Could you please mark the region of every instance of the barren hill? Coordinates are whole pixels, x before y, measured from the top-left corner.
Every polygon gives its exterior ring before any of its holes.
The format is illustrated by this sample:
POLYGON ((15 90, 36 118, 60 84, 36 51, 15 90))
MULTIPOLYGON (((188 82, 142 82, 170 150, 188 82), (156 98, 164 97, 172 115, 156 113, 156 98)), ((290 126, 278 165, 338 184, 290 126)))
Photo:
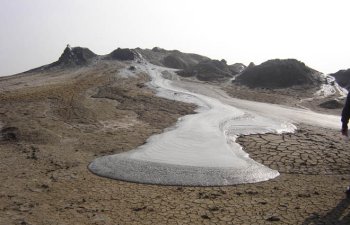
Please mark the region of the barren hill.
POLYGON ((82 66, 87 65, 99 56, 87 48, 81 47, 75 47, 71 48, 68 44, 67 46, 57 61, 50 64, 35 68, 25 72, 26 73, 35 72, 39 72, 45 70, 56 69, 62 67, 67 67, 82 66))
POLYGON ((179 76, 190 77, 194 77, 198 79, 198 80, 207 81, 226 81, 230 79, 235 75, 239 73, 245 69, 245 65, 238 63, 231 65, 227 65, 226 61, 224 60, 218 61, 220 60, 204 60, 206 61, 202 61, 183 70, 178 72, 179 76))
POLYGON ((134 49, 138 52, 148 61, 153 64, 161 66, 163 66, 176 69, 186 69, 201 62, 210 59, 207 57, 196 54, 190 53, 184 53, 177 50, 166 50, 158 47, 154 47, 152 50, 148 49, 139 49, 141 48, 134 49))
POLYGON ((303 63, 294 59, 288 59, 284 60, 277 59, 273 60, 270 60, 256 66, 250 66, 245 70, 233 81, 242 84, 252 88, 258 87, 259 88, 270 88, 274 89, 279 88, 289 88, 295 86, 308 86, 315 87, 319 86, 322 82, 322 78, 320 77, 320 73, 315 70, 308 67, 303 63))
POLYGON ((331 74, 329 74, 335 78, 337 83, 344 88, 348 89, 349 91, 350 87, 350 69, 346 69, 348 70, 341 70, 335 73, 331 74))

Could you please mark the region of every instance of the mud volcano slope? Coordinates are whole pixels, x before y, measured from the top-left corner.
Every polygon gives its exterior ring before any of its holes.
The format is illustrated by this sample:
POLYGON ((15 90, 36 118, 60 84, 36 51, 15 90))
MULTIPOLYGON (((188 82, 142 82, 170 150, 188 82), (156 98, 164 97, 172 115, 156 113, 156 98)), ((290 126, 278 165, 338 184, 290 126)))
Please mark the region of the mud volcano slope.
POLYGON ((257 66, 249 66, 242 74, 238 76, 234 82, 245 85, 251 88, 269 88, 274 89, 283 88, 287 88, 295 86, 305 86, 318 87, 321 83, 322 78, 320 77, 320 73, 313 69, 308 67, 303 63, 294 59, 288 59, 284 60, 276 59, 267 61, 257 66))
POLYGON ((207 81, 224 81, 230 79, 235 75, 239 73, 246 68, 243 64, 238 63, 231 65, 227 65, 226 61, 224 60, 218 61, 220 60, 206 60, 201 62, 197 64, 178 72, 179 75, 185 77, 194 77, 198 79, 198 80, 207 81))
POLYGON ((60 57, 57 63, 58 64, 68 64, 83 65, 87 64, 90 60, 97 56, 97 55, 87 48, 77 47, 71 48, 68 46, 67 46, 64 51, 62 55, 60 57))
POLYGON ((342 87, 348 89, 350 88, 350 69, 346 69, 348 70, 341 70, 335 73, 331 74, 330 75, 334 77, 337 83, 342 87))
POLYGON ((154 47, 152 50, 148 49, 139 49, 141 48, 134 49, 140 54, 141 54, 144 59, 151 63, 159 66, 163 66, 176 69, 187 69, 203 61, 208 60, 210 59, 207 57, 196 54, 190 53, 184 53, 177 50, 166 50, 158 47, 154 47))
POLYGON ((90 49, 82 47, 75 47, 71 48, 68 44, 67 46, 57 61, 50 64, 46 65, 26 71, 26 73, 31 72, 38 72, 44 70, 55 68, 63 67, 84 66, 88 64, 94 59, 98 57, 99 56, 90 50, 90 49))
POLYGON ((119 48, 113 51, 109 54, 104 57, 104 59, 113 60, 122 60, 120 61, 134 60, 138 58, 138 53, 134 50, 126 48, 119 48))

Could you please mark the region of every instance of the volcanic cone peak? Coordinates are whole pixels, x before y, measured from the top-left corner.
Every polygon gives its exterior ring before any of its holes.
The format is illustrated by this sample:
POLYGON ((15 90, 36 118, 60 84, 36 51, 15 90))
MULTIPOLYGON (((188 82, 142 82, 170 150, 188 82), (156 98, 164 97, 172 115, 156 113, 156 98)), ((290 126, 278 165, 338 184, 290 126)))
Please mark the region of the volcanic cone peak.
POLYGON ((88 63, 91 59, 97 56, 97 55, 87 48, 77 47, 71 48, 68 44, 67 46, 57 62, 57 64, 62 65, 84 65, 88 63))
POLYGON ((29 70, 23 73, 27 73, 43 71, 54 69, 64 69, 67 67, 82 66, 86 65, 98 56, 93 52, 87 48, 79 47, 70 47, 70 45, 66 45, 68 46, 66 47, 61 55, 58 60, 50 64, 39 67, 29 70))
POLYGON ((295 59, 273 59, 256 66, 249 66, 233 81, 242 84, 252 88, 286 88, 296 86, 313 86, 318 87, 322 82, 322 78, 320 75, 321 73, 307 66, 303 63, 295 59))

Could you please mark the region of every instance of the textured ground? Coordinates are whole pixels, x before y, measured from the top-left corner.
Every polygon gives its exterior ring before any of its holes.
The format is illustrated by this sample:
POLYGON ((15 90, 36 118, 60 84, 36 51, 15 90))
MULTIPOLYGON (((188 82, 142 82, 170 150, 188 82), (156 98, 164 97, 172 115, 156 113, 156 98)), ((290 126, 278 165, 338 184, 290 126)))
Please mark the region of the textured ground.
POLYGON ((304 89, 306 88, 295 88, 278 89, 256 88, 247 88, 249 87, 228 83, 230 84, 221 85, 226 92, 231 96, 235 98, 250 100, 252 101, 265 102, 284 105, 301 108, 307 108, 312 110, 318 112, 336 115, 340 115, 342 108, 342 104, 338 107, 330 109, 325 108, 320 106, 320 104, 328 101, 340 98, 341 103, 345 102, 345 100, 337 91, 335 95, 333 95, 326 97, 320 97, 314 96, 314 93, 319 90, 315 88, 304 89))
POLYGON ((348 150, 350 142, 346 141, 335 131, 317 127, 303 125, 298 125, 298 131, 294 134, 287 134, 277 135, 273 134, 265 135, 252 135, 238 138, 238 142, 243 145, 252 158, 259 162, 283 173, 287 173, 311 175, 335 175, 350 174, 350 150, 348 150))
POLYGON ((86 170, 86 162, 93 158, 93 154, 66 151, 62 149, 66 154, 73 154, 66 158, 58 153, 56 156, 45 156, 49 150, 31 148, 19 150, 17 146, 2 146, 2 163, 1 167, 2 179, 0 209, 1 224, 192 224, 350 224, 350 200, 346 200, 343 192, 345 187, 350 181, 348 172, 350 161, 342 139, 334 138, 335 132, 333 131, 304 126, 302 131, 295 134, 248 136, 238 139, 245 147, 251 146, 249 152, 253 158, 281 171, 281 176, 273 180, 256 184, 249 184, 225 187, 179 187, 148 185, 130 183, 101 178, 93 175, 86 170), (321 133, 330 137, 328 141, 315 142, 314 137, 321 133), (297 141, 304 147, 291 151, 297 141), (266 151, 264 145, 269 149, 267 158, 260 150, 266 151), (322 151, 315 147, 325 145, 326 149, 322 151), (302 157, 306 150, 310 157, 302 157), (320 174, 316 173, 319 167, 320 174), (320 164, 316 165, 315 160, 320 164))
POLYGON ((125 151, 140 145, 151 135, 158 132, 174 123, 179 116, 192 112, 193 106, 157 98, 144 85, 148 78, 144 76, 132 79, 123 79, 117 76, 119 67, 108 67, 104 65, 89 72, 73 71, 74 77, 59 79, 60 75, 53 76, 45 82, 38 82, 42 79, 39 74, 37 80, 3 80, 0 95, 0 124, 1 128, 0 155, 0 225, 44 225, 48 224, 67 225, 93 224, 97 225, 154 224, 329 224, 350 224, 350 201, 345 198, 344 189, 350 182, 350 171, 349 142, 344 141, 337 131, 302 125, 296 134, 275 135, 271 134, 245 136, 238 139, 252 158, 282 172, 280 176, 276 179, 262 183, 210 188, 161 186, 130 183, 102 178, 91 174, 87 169, 88 163, 98 156, 125 151), (26 87, 27 82, 33 85, 26 87))

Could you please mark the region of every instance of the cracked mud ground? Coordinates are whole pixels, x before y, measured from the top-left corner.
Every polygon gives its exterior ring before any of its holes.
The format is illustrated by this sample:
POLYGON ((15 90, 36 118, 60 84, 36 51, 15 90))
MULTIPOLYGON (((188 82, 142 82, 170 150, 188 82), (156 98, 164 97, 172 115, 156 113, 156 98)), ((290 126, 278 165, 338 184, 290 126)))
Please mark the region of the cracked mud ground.
POLYGON ((0 156, 0 224, 41 225, 51 224, 68 225, 94 224, 98 225, 151 224, 272 224, 350 224, 350 200, 346 199, 344 193, 346 186, 350 184, 350 142, 344 141, 337 131, 299 124, 296 134, 277 135, 273 134, 243 136, 237 139, 253 159, 281 172, 281 177, 265 182, 223 187, 178 187, 137 184, 101 178, 90 173, 86 167, 95 157, 129 150, 141 144, 151 135, 159 132, 175 123, 176 119, 182 115, 192 112, 193 106, 155 97, 144 85, 147 80, 146 76, 127 80, 116 78, 115 74, 118 68, 108 67, 108 70, 98 67, 94 71, 83 76, 77 71, 73 71, 73 78, 53 81, 46 84, 39 84, 34 88, 27 87, 14 88, 21 84, 9 81, 6 86, 10 90, 1 92, 0 124, 1 128, 0 156))

